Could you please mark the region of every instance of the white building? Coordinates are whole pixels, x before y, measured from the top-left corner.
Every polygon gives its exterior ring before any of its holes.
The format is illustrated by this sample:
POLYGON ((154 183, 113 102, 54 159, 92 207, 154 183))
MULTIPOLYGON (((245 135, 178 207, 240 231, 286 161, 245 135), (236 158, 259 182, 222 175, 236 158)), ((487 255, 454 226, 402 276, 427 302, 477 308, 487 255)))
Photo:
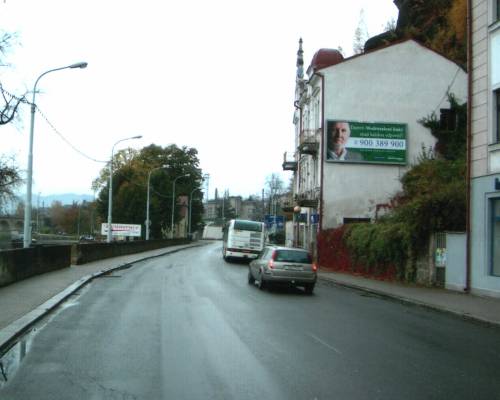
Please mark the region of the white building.
POLYGON ((471 105, 470 109, 471 133, 470 163, 471 169, 471 206, 469 272, 467 286, 472 292, 500 297, 500 0, 472 0, 471 18, 472 22, 472 57, 470 61, 471 79, 471 105))
POLYGON ((467 75, 460 66, 432 50, 412 40, 407 40, 345 59, 337 50, 321 49, 315 54, 307 71, 309 80, 303 80, 302 41, 298 51, 296 95, 294 119, 297 150, 292 161, 285 158, 283 169, 294 171, 294 199, 301 208, 302 217, 298 237, 300 246, 313 248, 317 230, 333 228, 348 222, 372 220, 401 186, 399 179, 422 152, 422 146, 432 148, 436 139, 417 121, 435 112, 438 116, 441 109, 449 108, 447 94, 452 92, 460 103, 467 100, 467 75), (332 132, 338 122, 347 122, 350 133, 346 145, 347 152, 343 152, 340 138, 334 146, 332 132), (328 150, 335 150, 341 154, 339 158, 328 150))

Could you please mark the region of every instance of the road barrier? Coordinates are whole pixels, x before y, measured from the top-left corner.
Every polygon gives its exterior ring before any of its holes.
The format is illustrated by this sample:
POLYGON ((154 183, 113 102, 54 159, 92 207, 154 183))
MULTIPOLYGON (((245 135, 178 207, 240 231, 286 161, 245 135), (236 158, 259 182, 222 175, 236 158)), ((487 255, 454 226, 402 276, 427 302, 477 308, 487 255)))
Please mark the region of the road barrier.
POLYGON ((73 265, 78 265, 107 258, 114 257, 148 251, 170 246, 190 243, 190 241, 186 239, 166 239, 162 240, 137 241, 125 242, 101 243, 84 243, 74 244, 72 247, 72 256, 71 260, 73 265))
POLYGON ((64 268, 69 267, 71 262, 71 245, 58 245, 56 246, 37 246, 28 248, 0 251, 0 286, 4 286, 33 276, 64 268))
POLYGON ((0 251, 0 287, 37 275, 75 265, 79 265, 103 259, 148 251, 171 246, 190 243, 189 239, 169 239, 167 240, 159 240, 103 243, 81 243, 69 245, 38 245, 27 248, 0 251))

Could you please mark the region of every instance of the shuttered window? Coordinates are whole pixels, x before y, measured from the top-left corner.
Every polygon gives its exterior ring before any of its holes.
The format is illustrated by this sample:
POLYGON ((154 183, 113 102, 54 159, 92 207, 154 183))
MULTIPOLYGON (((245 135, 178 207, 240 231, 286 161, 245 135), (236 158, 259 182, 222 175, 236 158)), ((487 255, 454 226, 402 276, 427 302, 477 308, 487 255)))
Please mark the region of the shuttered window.
POLYGON ((495 276, 500 276, 500 198, 490 199, 491 221, 491 274, 495 276))

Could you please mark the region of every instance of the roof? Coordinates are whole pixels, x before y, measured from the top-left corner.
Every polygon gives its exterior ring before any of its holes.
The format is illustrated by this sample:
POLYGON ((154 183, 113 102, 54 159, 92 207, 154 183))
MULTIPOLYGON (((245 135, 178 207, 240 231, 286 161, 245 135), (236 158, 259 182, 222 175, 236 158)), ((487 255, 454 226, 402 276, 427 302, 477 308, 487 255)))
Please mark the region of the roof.
POLYGON ((463 66, 459 64, 445 55, 435 50, 419 41, 412 38, 408 38, 395 41, 383 46, 378 47, 368 51, 345 58, 342 55, 338 50, 330 49, 321 49, 317 51, 312 60, 307 72, 310 77, 319 70, 360 57, 385 49, 408 42, 413 42, 422 47, 432 52, 457 65, 465 71, 463 66), (337 52, 337 56, 333 55, 337 52))
POLYGON ((322 48, 315 53, 313 57, 310 65, 307 72, 310 76, 311 68, 313 73, 321 69, 338 64, 339 63, 343 62, 344 58, 340 51, 333 49, 322 48))

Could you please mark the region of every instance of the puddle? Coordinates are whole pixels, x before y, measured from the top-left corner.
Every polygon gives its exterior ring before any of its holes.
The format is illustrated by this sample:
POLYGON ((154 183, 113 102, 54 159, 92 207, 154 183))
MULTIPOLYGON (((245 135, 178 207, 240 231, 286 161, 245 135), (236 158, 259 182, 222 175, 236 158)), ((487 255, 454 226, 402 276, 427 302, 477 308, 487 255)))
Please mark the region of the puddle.
POLYGON ((90 284, 87 284, 67 298, 67 300, 62 303, 29 329, 7 352, 0 356, 0 389, 9 381, 13 378, 25 358, 31 349, 36 336, 36 335, 60 313, 67 309, 78 305, 80 296, 89 290, 90 284))
POLYGON ((35 336, 42 327, 34 328, 26 334, 5 353, 0 359, 0 388, 2 388, 8 381, 12 379, 21 364, 23 360, 31 349, 33 340, 35 336))

